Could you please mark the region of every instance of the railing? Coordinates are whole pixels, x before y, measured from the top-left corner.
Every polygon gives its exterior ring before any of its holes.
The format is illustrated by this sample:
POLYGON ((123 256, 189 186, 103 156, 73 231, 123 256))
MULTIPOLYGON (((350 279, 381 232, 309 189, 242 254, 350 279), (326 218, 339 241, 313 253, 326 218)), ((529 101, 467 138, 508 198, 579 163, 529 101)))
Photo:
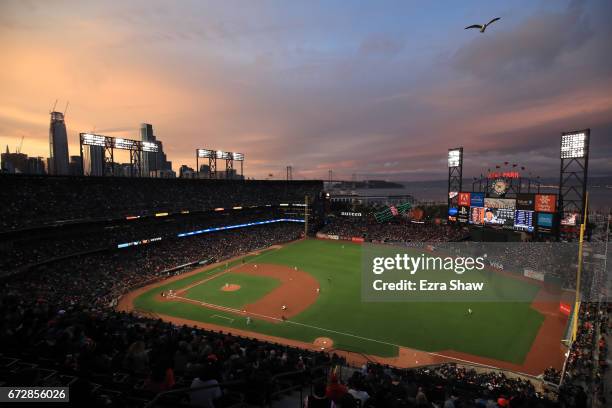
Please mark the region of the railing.
MULTIPOLYGON (((160 392, 150 401, 145 406, 145 408, 150 408, 155 407, 158 402, 162 399, 172 395, 189 394, 195 392, 214 388, 218 388, 222 389, 246 384, 247 381, 241 380, 239 381, 232 381, 201 386, 192 388, 188 387, 160 392)), ((236 408, 246 406, 244 402, 244 395, 241 393, 234 393, 240 400, 226 408, 236 408)))
POLYGON ((331 355, 337 351, 340 352, 344 355, 349 356, 345 358, 346 362, 345 365, 355 368, 360 368, 351 364, 354 359, 350 355, 355 355, 366 361, 367 363, 376 364, 381 364, 375 359, 373 355, 368 354, 364 351, 356 351, 346 350, 335 348, 333 348, 325 351, 331 355))
POLYGON ((330 364, 325 364, 305 370, 299 370, 277 374, 271 378, 271 388, 281 385, 283 379, 294 377, 297 377, 302 380, 295 384, 287 386, 283 388, 277 389, 269 394, 264 402, 264 406, 272 407, 274 398, 280 395, 292 392, 296 390, 299 391, 300 408, 303 406, 304 398, 303 391, 305 386, 310 386, 310 393, 312 393, 312 385, 318 380, 326 380, 329 374, 330 364), (318 377, 314 377, 315 373, 322 370, 323 375, 318 377))
MULTIPOLYGON (((315 381, 320 380, 325 380, 329 374, 330 364, 326 364, 303 370, 299 370, 277 374, 269 380, 267 389, 262 390, 261 397, 259 404, 262 407, 271 407, 275 397, 297 390, 300 392, 300 407, 303 403, 304 396, 303 391, 304 387, 308 386, 312 386, 315 381), (287 379, 297 379, 298 381, 294 384, 286 386, 283 381, 287 379), (317 377, 316 372, 323 371, 323 375, 317 377)), ((194 392, 215 388, 225 389, 238 388, 249 383, 244 380, 239 380, 207 385, 193 388, 187 387, 160 392, 150 401, 145 406, 145 408, 154 408, 158 403, 164 405, 181 405, 188 396, 194 392), (178 400, 167 402, 172 396, 176 396, 178 400)), ((228 408, 236 408, 248 406, 246 402, 244 393, 237 391, 232 391, 224 395, 230 399, 225 405, 228 408)))

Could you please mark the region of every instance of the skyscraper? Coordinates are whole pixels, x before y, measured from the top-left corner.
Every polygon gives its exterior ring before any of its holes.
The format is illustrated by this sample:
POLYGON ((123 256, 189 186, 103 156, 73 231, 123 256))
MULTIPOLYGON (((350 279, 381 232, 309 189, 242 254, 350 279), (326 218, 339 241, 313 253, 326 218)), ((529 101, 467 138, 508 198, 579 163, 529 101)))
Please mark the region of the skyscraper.
POLYGON ((70 156, 70 160, 69 165, 70 175, 75 176, 82 176, 83 174, 83 165, 81 156, 70 156))
POLYGON ((100 146, 87 146, 87 149, 84 150, 85 160, 85 174, 91 176, 105 176, 104 171, 104 167, 105 162, 104 157, 104 147, 100 146))
POLYGON ((50 150, 49 171, 50 175, 69 175, 69 167, 68 150, 67 133, 63 113, 54 111, 50 113, 51 117, 49 135, 50 150))
POLYGON ((159 171, 172 171, 172 162, 168 161, 166 155, 163 151, 163 145, 161 141, 157 140, 153 132, 153 128, 151 124, 141 123, 140 128, 141 140, 156 143, 158 146, 158 152, 143 152, 143 174, 146 176, 151 176, 158 177, 159 171))
MULTIPOLYGON (((143 174, 147 177, 150 175, 151 171, 159 170, 157 163, 157 154, 153 152, 143 152, 142 162, 143 168, 143 174)), ((153 133, 153 129, 151 124, 141 123, 140 128, 141 141, 156 142, 156 139, 153 133)))

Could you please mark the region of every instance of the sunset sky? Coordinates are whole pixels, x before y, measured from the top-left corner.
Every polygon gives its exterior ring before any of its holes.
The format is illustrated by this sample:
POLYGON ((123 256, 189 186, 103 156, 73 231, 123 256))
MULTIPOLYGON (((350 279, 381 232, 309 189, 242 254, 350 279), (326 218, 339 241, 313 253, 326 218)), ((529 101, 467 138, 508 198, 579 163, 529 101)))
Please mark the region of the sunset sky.
POLYGON ((590 175, 612 175, 612 2, 547 0, 481 1, 255 1, 44 1, 0 1, 0 145, 14 150, 24 135, 23 153, 48 157, 49 110, 57 98, 59 111, 70 101, 66 118, 71 154, 78 154, 78 132, 88 131, 137 139, 140 122, 152 123, 176 171, 181 164, 195 165, 194 150, 199 147, 244 152, 246 176, 284 178, 285 166, 294 165, 294 178, 325 178, 330 167, 336 176, 398 180, 445 179, 447 148, 464 145, 467 177, 504 161, 516 162, 542 177, 558 174, 560 132, 590 127, 592 131, 590 175), (484 34, 463 27, 501 16, 484 34))

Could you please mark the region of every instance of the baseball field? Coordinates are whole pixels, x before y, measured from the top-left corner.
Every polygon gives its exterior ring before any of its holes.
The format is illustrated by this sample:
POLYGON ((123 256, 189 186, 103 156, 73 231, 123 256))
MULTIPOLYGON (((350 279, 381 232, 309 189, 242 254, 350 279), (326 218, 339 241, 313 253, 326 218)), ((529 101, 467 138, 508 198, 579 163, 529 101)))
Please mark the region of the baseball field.
POLYGON ((469 304, 458 302, 361 302, 361 245, 345 242, 308 239, 299 241, 193 271, 137 290, 120 300, 119 309, 146 311, 167 320, 302 346, 309 346, 365 356, 379 362, 403 366, 454 360, 478 363, 537 375, 550 366, 561 367, 563 360, 563 349, 560 343, 567 321, 559 312, 559 304, 546 300, 546 289, 531 281, 502 274, 487 274, 481 278, 506 289, 528 294, 529 302, 478 302, 469 304), (473 314, 465 313, 472 308, 473 314))

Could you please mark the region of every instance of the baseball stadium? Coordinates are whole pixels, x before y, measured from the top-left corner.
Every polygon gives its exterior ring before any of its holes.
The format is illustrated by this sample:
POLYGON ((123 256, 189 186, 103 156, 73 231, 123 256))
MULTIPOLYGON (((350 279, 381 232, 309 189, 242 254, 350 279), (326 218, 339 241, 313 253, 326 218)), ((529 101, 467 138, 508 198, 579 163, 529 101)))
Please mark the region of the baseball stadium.
MULTIPOLYGON (((390 377, 400 382, 418 384, 432 400, 444 401, 451 385, 457 400, 518 397, 547 406, 558 406, 571 388, 561 380, 581 371, 583 337, 592 334, 589 316, 602 316, 594 299, 606 284, 605 269, 593 262, 604 252, 602 226, 587 245, 571 238, 577 226, 538 224, 540 213, 557 215, 563 192, 549 193, 532 180, 534 187, 518 189, 527 184, 516 172, 496 173, 474 182, 471 191, 458 191, 443 205, 426 205, 415 202, 379 204, 347 203, 328 181, 185 180, 1 175, 4 194, 14 203, 5 208, 2 264, 6 331, 3 340, 4 376, 35 372, 49 377, 44 381, 77 390, 82 381, 99 386, 92 395, 105 396, 125 406, 173 406, 193 399, 193 383, 203 368, 219 367, 226 380, 217 382, 222 393, 214 398, 220 406, 296 406, 324 378, 353 383, 363 376, 390 377), (513 230, 495 224, 510 204, 514 205, 513 230), (173 385, 165 389, 154 388, 153 372, 161 372, 163 382, 171 368, 173 385), (67 199, 78 184, 85 204, 67 199), (101 208, 96 218, 88 217, 89 207, 101 208), (530 215, 526 222, 515 215, 520 211, 530 215), (564 242, 551 240, 557 234, 564 242), (413 265, 411 272, 400 268, 413 265)), ((454 159, 454 149, 449 149, 449 165, 462 165, 454 159)))
POLYGON ((0 366, 0 407, 146 408, 611 408, 612 276, 612 59, 610 51, 612 0, 418 2, 414 1, 194 0, 62 1, 0 0, 0 366))

